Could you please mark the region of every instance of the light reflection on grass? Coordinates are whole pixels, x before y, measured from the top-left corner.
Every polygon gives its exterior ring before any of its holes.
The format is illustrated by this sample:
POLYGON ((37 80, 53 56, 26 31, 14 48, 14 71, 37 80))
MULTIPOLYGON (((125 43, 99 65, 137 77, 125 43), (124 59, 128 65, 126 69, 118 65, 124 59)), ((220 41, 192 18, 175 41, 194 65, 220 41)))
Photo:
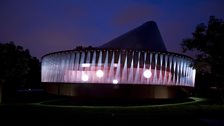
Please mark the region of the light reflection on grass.
POLYGON ((51 107, 68 108, 80 108, 85 109, 83 108, 90 109, 104 109, 102 108, 107 109, 133 109, 148 108, 165 107, 169 107, 183 105, 193 104, 201 102, 206 100, 206 99, 195 97, 190 97, 188 98, 193 100, 191 101, 182 102, 176 103, 170 103, 155 105, 141 105, 137 106, 139 105, 131 106, 93 106, 89 105, 91 106, 83 105, 62 105, 48 104, 44 104, 48 102, 48 103, 56 101, 59 101, 57 100, 45 101, 36 103, 32 103, 32 105, 34 105, 46 107, 51 107))

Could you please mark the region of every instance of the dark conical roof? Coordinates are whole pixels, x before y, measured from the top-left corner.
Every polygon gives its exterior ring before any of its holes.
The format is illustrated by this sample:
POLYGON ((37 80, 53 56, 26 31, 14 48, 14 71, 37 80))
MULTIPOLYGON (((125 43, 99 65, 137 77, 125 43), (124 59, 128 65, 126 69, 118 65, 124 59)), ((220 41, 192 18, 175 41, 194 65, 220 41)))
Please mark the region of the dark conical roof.
POLYGON ((142 25, 120 36, 112 40, 101 46, 99 47, 102 48, 112 48, 131 49, 146 49, 152 51, 160 51, 165 52, 167 51, 162 38, 159 31, 157 26, 155 22, 153 21, 148 21, 142 25))

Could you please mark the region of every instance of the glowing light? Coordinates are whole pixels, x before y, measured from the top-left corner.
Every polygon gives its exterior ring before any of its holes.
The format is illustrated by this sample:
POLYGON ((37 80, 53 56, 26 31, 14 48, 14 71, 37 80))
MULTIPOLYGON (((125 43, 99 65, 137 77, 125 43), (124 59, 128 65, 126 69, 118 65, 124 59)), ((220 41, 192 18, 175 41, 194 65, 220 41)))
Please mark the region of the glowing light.
POLYGON ((96 75, 96 76, 100 78, 103 77, 104 73, 102 70, 97 70, 96 75))
POLYGON ((150 78, 152 74, 150 70, 145 70, 143 74, 145 78, 150 78))
POLYGON ((89 78, 88 75, 84 74, 82 74, 82 78, 81 76, 82 81, 88 81, 89 78))
POLYGON ((194 69, 192 70, 193 74, 192 79, 193 84, 192 82, 193 85, 192 86, 196 85, 195 84, 195 79, 196 73, 196 69, 194 69))
POLYGON ((80 66, 83 67, 90 67, 90 63, 84 63, 80 66))
POLYGON ((113 84, 117 84, 118 82, 118 80, 114 79, 113 82, 113 84))
POLYGON ((43 58, 41 73, 41 78, 42 82, 53 82, 76 83, 84 83, 86 82, 95 83, 124 84, 154 84, 163 85, 165 84, 170 85, 187 86, 194 87, 196 71, 189 65, 193 62, 190 58, 183 58, 185 57, 173 54, 156 52, 151 52, 148 50, 142 53, 142 50, 125 50, 119 50, 116 52, 117 49, 111 50, 104 49, 102 50, 90 50, 72 51, 58 52, 57 55, 48 55, 43 58))

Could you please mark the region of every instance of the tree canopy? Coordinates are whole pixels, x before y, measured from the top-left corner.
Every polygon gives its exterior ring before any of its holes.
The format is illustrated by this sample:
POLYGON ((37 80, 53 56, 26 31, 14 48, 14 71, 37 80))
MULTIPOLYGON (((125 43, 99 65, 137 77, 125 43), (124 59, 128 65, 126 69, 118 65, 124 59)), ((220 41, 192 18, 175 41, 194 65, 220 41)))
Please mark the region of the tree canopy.
POLYGON ((0 80, 11 86, 18 87, 35 87, 40 85, 40 64, 39 60, 35 57, 32 57, 30 54, 28 49, 23 49, 23 47, 21 46, 16 46, 13 42, 9 42, 11 43, 0 44, 0 80))
POLYGON ((219 88, 224 88, 224 81, 223 83, 224 77, 224 66, 223 68, 224 62, 224 23, 222 19, 219 19, 211 15, 207 25, 203 23, 202 23, 198 25, 197 26, 195 30, 192 34, 192 38, 184 39, 181 45, 183 50, 183 52, 195 50, 197 52, 196 54, 196 58, 195 62, 194 67, 196 67, 198 75, 201 76, 206 76, 209 78, 203 78, 203 80, 210 78, 209 82, 210 82, 209 86, 216 86, 219 88))

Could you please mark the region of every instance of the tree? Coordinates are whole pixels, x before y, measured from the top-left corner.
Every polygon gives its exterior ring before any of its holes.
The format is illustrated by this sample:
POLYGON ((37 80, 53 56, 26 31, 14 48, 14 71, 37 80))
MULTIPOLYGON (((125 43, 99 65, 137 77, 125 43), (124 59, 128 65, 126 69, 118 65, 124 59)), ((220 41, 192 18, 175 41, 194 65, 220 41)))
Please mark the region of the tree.
MULTIPOLYGON (((12 98, 14 93, 15 95, 16 88, 27 87, 33 87, 33 85, 40 85, 40 63, 38 59, 34 57, 31 56, 28 49, 24 50, 22 46, 17 46, 12 42, 4 44, 0 44, 0 82, 3 83, 3 92, 7 97, 12 96, 12 98)), ((3 99, 4 101, 4 96, 3 99)))
MULTIPOLYGON (((222 100, 224 101, 223 97, 224 81, 224 66, 223 68, 224 62, 224 23, 222 19, 217 19, 216 17, 212 16, 211 16, 209 20, 208 25, 206 25, 203 23, 197 25, 196 30, 192 33, 193 37, 192 38, 184 39, 181 45, 183 50, 183 52, 195 50, 197 51, 196 56, 196 58, 194 66, 197 70, 197 76, 206 82, 209 82, 208 87, 214 86, 220 91, 222 100)), ((197 84, 200 86, 200 83, 197 84)))

